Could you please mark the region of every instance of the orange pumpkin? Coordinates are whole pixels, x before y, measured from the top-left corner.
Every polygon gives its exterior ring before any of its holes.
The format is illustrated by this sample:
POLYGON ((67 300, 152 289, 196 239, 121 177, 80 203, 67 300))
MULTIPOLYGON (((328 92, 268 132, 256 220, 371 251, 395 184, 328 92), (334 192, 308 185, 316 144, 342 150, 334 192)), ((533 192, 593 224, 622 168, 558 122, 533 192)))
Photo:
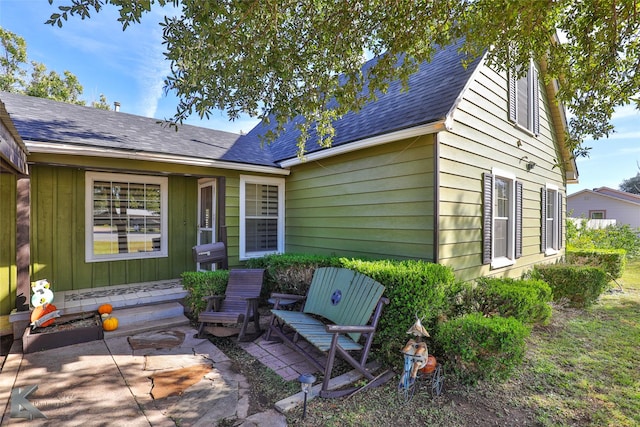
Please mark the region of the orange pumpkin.
MULTIPOLYGON (((49 313, 53 312, 57 310, 56 306, 52 304, 46 304, 35 307, 32 313, 30 318, 32 323, 49 313)), ((50 319, 39 326, 45 327, 50 325, 54 323, 55 319, 50 319)))
POLYGON ((423 373, 427 374, 431 373, 435 370, 437 363, 436 359, 433 355, 429 355, 427 359, 426 365, 420 370, 423 373))
POLYGON ((103 314, 109 314, 112 312, 113 308, 111 304, 103 304, 98 307, 98 313, 102 315, 103 314))
POLYGON ((114 317, 107 317, 102 323, 104 332, 105 331, 112 331, 117 329, 118 325, 118 319, 114 317))

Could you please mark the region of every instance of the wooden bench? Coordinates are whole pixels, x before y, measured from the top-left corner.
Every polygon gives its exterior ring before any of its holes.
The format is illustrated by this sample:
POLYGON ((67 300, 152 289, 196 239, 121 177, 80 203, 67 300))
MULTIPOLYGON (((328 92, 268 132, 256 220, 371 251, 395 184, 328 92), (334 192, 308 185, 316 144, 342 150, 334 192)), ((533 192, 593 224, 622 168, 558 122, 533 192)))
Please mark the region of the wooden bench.
MULTIPOLYGON (((270 339, 273 333, 286 344, 301 354, 324 374, 322 389, 319 394, 322 397, 337 397, 352 393, 355 389, 332 391, 328 389, 336 353, 369 380, 377 379, 366 367, 368 354, 370 350, 376 328, 384 305, 389 303, 388 299, 382 297, 384 286, 367 276, 348 269, 327 267, 316 269, 306 297, 286 294, 271 294, 275 304, 272 310, 272 317, 266 339, 270 339), (279 301, 285 299, 295 299, 304 300, 304 305, 300 311, 279 310, 279 301), (301 338, 326 355, 326 363, 320 358, 315 357, 302 346, 301 338), (358 359, 351 352, 360 352, 358 359), (364 343, 359 343, 361 335, 364 339, 364 343)), ((375 385, 371 381, 368 386, 375 385)))
POLYGON ((264 269, 232 269, 229 273, 229 280, 226 288, 225 295, 216 295, 205 297, 207 304, 206 309, 199 314, 198 320, 200 324, 198 334, 201 338, 206 323, 237 324, 241 324, 238 341, 244 338, 250 320, 254 321, 255 332, 258 336, 261 332, 259 321, 258 303, 263 282, 264 269))

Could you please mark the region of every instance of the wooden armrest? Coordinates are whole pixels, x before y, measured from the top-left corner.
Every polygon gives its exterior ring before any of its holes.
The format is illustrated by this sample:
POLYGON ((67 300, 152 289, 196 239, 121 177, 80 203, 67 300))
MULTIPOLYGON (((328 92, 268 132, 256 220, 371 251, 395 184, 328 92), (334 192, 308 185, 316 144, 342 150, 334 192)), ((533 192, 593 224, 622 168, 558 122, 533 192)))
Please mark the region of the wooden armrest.
POLYGON ((306 299, 306 296, 292 294, 272 293, 270 298, 277 299, 289 299, 299 301, 306 299))
POLYGON ((208 296, 204 296, 203 299, 207 301, 214 299, 223 299, 227 296, 223 295, 212 295, 208 296))
POLYGON ((371 333, 375 332, 375 328, 373 326, 363 325, 325 325, 326 331, 330 333, 371 333))

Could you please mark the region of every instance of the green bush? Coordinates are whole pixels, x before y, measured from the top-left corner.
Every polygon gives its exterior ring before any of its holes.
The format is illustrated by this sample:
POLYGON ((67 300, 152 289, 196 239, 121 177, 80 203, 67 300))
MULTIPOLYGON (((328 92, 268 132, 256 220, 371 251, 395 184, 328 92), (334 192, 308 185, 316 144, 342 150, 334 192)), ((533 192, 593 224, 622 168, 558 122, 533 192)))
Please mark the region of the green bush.
POLYGON ((445 307, 444 318, 455 318, 467 314, 477 312, 481 309, 475 294, 476 284, 471 282, 457 281, 444 289, 445 295, 445 307))
POLYGON ((631 228, 628 224, 610 226, 600 229, 589 229, 586 225, 587 221, 584 218, 578 226, 572 219, 567 219, 566 223, 567 231, 567 245, 575 248, 584 249, 624 249, 629 257, 634 257, 640 254, 640 237, 638 233, 638 229, 631 228))
POLYGON ((555 301, 568 300, 570 305, 576 307, 586 307, 594 303, 597 299, 608 286, 609 279, 604 270, 594 267, 565 264, 536 265, 532 272, 532 278, 543 280, 549 284, 553 293, 553 297, 555 301))
POLYGON ((315 269, 319 267, 341 266, 339 259, 335 257, 305 254, 276 254, 258 258, 254 258, 247 260, 246 264, 247 268, 260 268, 265 269, 265 279, 262 293, 265 297, 275 292, 280 293, 286 293, 300 295, 306 295, 313 276, 315 269))
POLYGON ((228 282, 229 274, 228 270, 218 270, 214 271, 185 272, 181 274, 183 288, 189 292, 185 299, 185 304, 187 309, 195 319, 197 318, 200 312, 206 308, 206 303, 203 298, 212 295, 223 295, 225 291, 228 282))
POLYGON ((480 380, 502 380, 508 378, 514 368, 522 363, 525 351, 525 339, 531 330, 518 320, 512 317, 485 317, 479 313, 471 313, 440 324, 434 337, 437 345, 453 371, 462 381, 473 384, 480 380))
POLYGON ((391 302, 385 307, 378 326, 374 342, 379 349, 379 355, 385 360, 391 363, 400 362, 399 351, 408 339, 406 332, 416 320, 416 316, 420 318, 424 326, 428 331, 433 332, 438 318, 445 310, 445 289, 455 283, 455 278, 451 269, 442 265, 416 260, 392 261, 388 260, 376 261, 369 261, 341 258, 342 266, 359 272, 372 278, 385 286, 384 294, 391 302))
POLYGON ((622 249, 581 249, 569 246, 566 251, 566 260, 568 264, 593 266, 601 268, 610 275, 612 279, 617 279, 622 277, 626 263, 626 250, 622 249))
POLYGON ((479 311, 486 315, 498 314, 503 317, 514 317, 526 324, 547 324, 551 316, 551 311, 552 291, 548 284, 541 280, 525 279, 519 280, 508 278, 489 278, 485 277, 477 279, 477 286, 474 293, 478 305, 479 311))

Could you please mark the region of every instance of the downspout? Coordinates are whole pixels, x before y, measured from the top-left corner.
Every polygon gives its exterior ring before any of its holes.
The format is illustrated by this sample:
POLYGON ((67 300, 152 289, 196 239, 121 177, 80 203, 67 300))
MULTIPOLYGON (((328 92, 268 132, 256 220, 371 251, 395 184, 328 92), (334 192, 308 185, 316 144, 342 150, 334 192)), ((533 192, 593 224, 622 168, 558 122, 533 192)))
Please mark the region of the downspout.
POLYGON ((434 189, 434 206, 433 211, 434 219, 433 230, 434 228, 433 249, 433 263, 439 263, 439 234, 440 226, 439 228, 440 186, 440 165, 439 132, 434 134, 433 152, 434 160, 434 177, 433 181, 434 189))

